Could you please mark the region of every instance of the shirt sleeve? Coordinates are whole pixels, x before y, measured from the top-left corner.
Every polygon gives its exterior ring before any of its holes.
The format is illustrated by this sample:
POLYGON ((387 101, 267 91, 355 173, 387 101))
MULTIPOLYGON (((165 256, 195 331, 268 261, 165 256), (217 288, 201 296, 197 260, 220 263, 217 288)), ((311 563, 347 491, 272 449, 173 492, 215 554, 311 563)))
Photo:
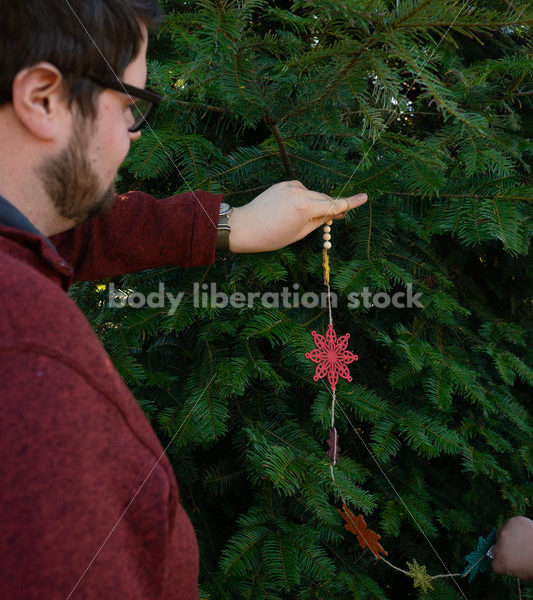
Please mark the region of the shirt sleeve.
POLYGON ((62 362, 38 353, 13 351, 0 353, 0 371, 3 375, 0 420, 2 424, 0 474, 3 489, 0 493, 0 599, 45 600, 124 598, 131 600, 189 600, 196 597, 197 575, 197 548, 192 528, 178 501, 165 467, 151 449, 138 438, 116 406, 98 392, 75 370, 62 362), (165 579, 172 570, 177 570, 183 578, 168 596, 165 579), (172 537, 180 534, 179 562, 172 550, 172 537))
POLYGON ((77 227, 49 238, 59 253, 74 269, 74 281, 89 281, 170 265, 187 267, 212 264, 215 259, 218 216, 222 195, 199 191, 186 193, 159 200, 143 192, 130 192, 116 197, 113 206, 105 213, 89 219, 77 227))

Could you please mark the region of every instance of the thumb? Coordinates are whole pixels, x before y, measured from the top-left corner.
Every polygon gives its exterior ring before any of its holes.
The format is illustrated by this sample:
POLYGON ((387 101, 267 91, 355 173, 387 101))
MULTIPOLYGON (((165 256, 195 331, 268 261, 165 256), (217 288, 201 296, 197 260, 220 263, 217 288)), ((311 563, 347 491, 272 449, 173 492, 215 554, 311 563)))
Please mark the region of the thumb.
POLYGON ((505 574, 505 567, 503 562, 501 559, 495 558, 492 562, 492 567, 493 571, 497 574, 505 574))

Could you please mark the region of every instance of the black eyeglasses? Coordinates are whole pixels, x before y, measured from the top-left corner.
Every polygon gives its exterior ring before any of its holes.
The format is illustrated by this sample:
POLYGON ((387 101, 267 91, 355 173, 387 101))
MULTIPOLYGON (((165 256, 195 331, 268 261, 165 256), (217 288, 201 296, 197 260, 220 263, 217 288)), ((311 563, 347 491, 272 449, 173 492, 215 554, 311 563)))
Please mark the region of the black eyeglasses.
POLYGON ((152 112, 162 102, 162 96, 156 92, 148 88, 142 89, 125 83, 117 79, 113 80, 105 78, 93 73, 89 73, 81 76, 103 87, 129 95, 132 102, 131 106, 129 107, 132 114, 133 121, 133 125, 128 128, 128 131, 133 133, 138 131, 144 126, 152 112))

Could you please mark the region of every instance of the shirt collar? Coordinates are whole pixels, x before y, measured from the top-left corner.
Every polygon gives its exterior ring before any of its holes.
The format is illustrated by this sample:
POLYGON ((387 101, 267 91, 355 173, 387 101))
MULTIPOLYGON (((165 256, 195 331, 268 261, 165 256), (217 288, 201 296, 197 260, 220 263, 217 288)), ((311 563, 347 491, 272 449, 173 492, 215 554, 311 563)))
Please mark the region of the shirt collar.
POLYGON ((29 220, 26 216, 22 213, 13 205, 0 195, 0 224, 5 226, 35 234, 42 237, 57 253, 57 251, 48 238, 43 235, 29 220))
POLYGON ((31 223, 28 218, 13 205, 0 195, 0 229, 6 228, 2 234, 21 244, 44 260, 52 277, 59 277, 59 281, 66 291, 73 281, 73 267, 64 260, 50 240, 31 223))

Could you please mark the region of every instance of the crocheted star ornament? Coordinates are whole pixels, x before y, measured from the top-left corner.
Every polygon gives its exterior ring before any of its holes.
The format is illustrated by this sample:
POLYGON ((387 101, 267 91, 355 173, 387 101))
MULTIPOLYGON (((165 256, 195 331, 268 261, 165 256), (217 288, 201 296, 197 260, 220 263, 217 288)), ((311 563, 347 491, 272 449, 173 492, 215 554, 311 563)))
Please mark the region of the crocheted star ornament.
POLYGON ((414 561, 406 563, 409 570, 409 575, 413 580, 413 584, 415 588, 420 588, 424 594, 429 591, 434 589, 431 583, 433 577, 428 574, 424 565, 419 565, 415 559, 412 560, 414 561))
POLYGON ((314 339, 316 348, 310 352, 306 353, 305 357, 318 364, 313 379, 316 381, 327 376, 331 389, 335 391, 339 376, 351 382, 352 380, 350 373, 346 365, 358 360, 358 356, 347 350, 346 350, 350 333, 338 337, 331 324, 329 324, 325 337, 314 331, 311 332, 314 339))
POLYGON ((485 540, 481 535, 478 540, 477 549, 465 557, 467 564, 462 574, 462 577, 469 575, 469 581, 470 583, 478 572, 484 573, 489 569, 490 561, 486 554, 490 547, 494 545, 496 541, 496 528, 494 527, 485 540))

